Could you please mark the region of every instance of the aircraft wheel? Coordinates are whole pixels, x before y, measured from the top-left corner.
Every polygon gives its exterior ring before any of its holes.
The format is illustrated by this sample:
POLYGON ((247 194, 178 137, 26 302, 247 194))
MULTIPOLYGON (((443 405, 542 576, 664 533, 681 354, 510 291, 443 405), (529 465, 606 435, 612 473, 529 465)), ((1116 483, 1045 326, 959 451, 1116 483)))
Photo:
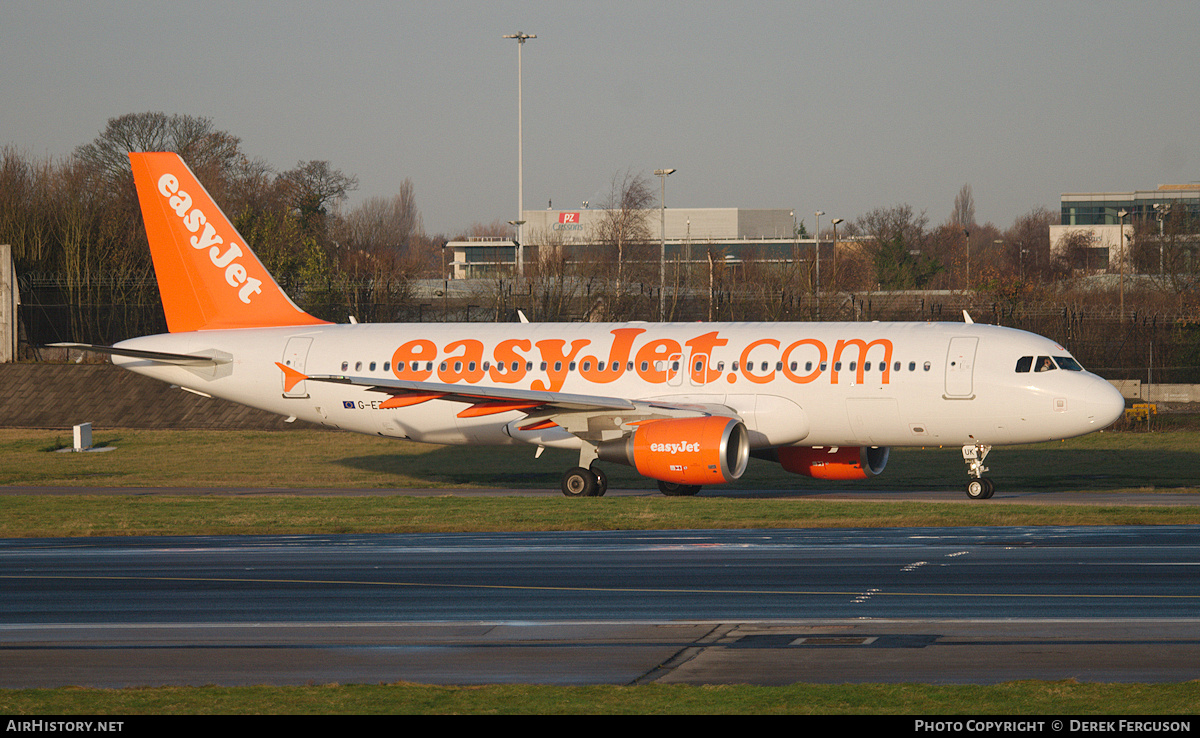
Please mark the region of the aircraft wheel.
POLYGON ((685 485, 662 481, 658 481, 659 490, 666 496, 694 496, 701 490, 701 485, 685 485))
POLYGON ((561 482, 561 489, 564 495, 572 497, 595 496, 599 484, 597 475, 590 470, 579 467, 575 467, 568 470, 563 476, 561 482))
POLYGON ((966 488, 967 496, 972 499, 988 499, 992 497, 995 490, 994 483, 989 479, 980 477, 969 481, 966 488))
POLYGON ((607 492, 608 482, 606 474, 600 469, 594 467, 590 469, 596 478, 597 483, 596 488, 592 496, 602 496, 607 492))

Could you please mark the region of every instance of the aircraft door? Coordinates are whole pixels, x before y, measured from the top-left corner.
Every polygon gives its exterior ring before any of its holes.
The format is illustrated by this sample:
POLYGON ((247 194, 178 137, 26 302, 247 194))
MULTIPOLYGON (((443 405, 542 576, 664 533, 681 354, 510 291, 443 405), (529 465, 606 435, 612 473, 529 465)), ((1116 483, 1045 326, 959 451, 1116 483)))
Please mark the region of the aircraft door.
MULTIPOLYGON (((283 364, 299 372, 304 373, 307 356, 313 340, 311 337, 294 337, 289 339, 286 345, 283 357, 283 364)), ((290 390, 286 389, 286 376, 283 377, 284 387, 283 396, 290 398, 303 398, 308 396, 304 381, 297 382, 290 390)))
POLYGON ((945 375, 945 392, 944 397, 948 399, 970 399, 974 398, 973 389, 973 369, 978 341, 978 337, 953 337, 950 342, 947 357, 945 375))

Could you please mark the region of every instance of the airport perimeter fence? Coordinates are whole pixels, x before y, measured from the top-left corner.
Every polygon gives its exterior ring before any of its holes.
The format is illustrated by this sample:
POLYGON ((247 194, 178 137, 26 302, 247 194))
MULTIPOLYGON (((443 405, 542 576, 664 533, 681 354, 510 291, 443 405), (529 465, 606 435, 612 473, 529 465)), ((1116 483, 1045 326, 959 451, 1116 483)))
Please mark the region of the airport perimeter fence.
MULTIPOLYGON (((940 291, 837 293, 804 296, 742 294, 729 290, 719 293, 692 291, 670 294, 663 300, 669 321, 835 321, 858 322, 901 320, 963 322, 965 310, 974 321, 1022 329, 1051 338, 1071 351, 1086 367, 1110 379, 1136 379, 1150 383, 1200 384, 1200 315, 1147 310, 1130 299, 1123 316, 1111 300, 1084 304, 1043 299, 1032 302, 996 298, 987 294, 940 291)), ((532 321, 575 322, 594 320, 657 320, 660 302, 656 286, 635 286, 622 296, 620 314, 613 316, 612 296, 588 285, 567 285, 568 289, 518 292, 489 280, 419 280, 384 296, 366 286, 300 302, 310 313, 333 322, 347 322, 352 315, 359 323, 517 322, 519 311, 532 321)), ((168 331, 155 283, 92 284, 84 292, 47 277, 21 277, 18 314, 18 360, 61 360, 61 356, 41 349, 55 342, 110 344, 132 337, 168 331)))

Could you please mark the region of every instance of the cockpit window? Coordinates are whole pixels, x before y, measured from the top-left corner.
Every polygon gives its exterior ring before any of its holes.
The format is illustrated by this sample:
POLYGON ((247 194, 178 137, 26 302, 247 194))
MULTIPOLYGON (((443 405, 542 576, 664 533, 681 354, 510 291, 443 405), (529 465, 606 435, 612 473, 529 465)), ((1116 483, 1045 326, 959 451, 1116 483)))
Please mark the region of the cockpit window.
POLYGON ((1069 371, 1083 371, 1082 366, 1073 358, 1069 356, 1060 356, 1054 358, 1060 368, 1069 371))
POLYGON ((1033 356, 1025 356, 1018 359, 1015 371, 1019 373, 1026 373, 1031 371, 1033 359, 1033 356))
POLYGON ((1039 372, 1051 371, 1057 368, 1052 359, 1048 356, 1038 356, 1036 364, 1036 371, 1039 372))

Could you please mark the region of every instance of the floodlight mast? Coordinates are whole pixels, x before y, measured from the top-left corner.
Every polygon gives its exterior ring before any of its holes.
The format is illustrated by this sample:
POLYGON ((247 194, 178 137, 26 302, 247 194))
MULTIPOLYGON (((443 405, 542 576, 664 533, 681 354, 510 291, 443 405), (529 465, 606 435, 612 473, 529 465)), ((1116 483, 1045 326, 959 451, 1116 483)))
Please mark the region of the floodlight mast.
MULTIPOLYGON (((521 50, 526 40, 536 38, 536 34, 526 34, 519 30, 516 34, 506 35, 502 38, 518 40, 518 214, 517 219, 520 223, 524 224, 523 203, 523 122, 522 99, 522 59, 521 50)), ((517 225, 517 262, 518 278, 523 278, 523 226, 517 225)))
POLYGON ((673 168, 668 169, 658 169, 654 171, 655 176, 659 176, 661 181, 660 202, 660 286, 659 309, 659 321, 663 322, 665 318, 665 182, 667 177, 677 170, 673 168))

